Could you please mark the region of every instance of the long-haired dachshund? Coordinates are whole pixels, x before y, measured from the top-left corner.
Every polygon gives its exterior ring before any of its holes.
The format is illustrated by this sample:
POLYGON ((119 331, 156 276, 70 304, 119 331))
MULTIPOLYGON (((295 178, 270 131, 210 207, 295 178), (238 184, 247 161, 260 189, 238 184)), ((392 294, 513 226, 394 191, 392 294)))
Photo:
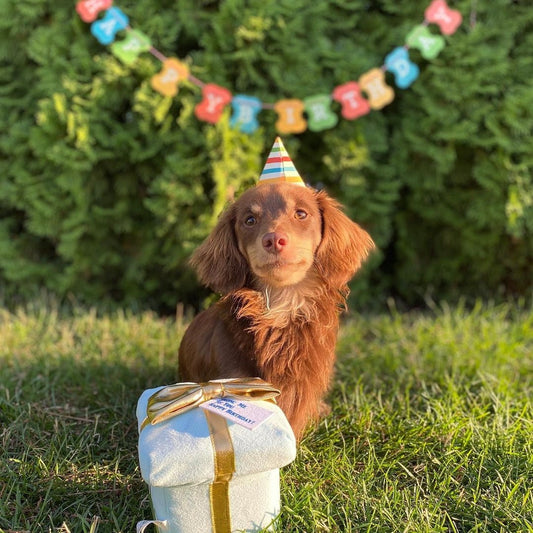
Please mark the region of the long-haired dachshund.
POLYGON ((330 384, 334 363, 339 311, 344 307, 348 292, 347 283, 375 245, 369 235, 342 212, 339 204, 324 192, 292 184, 280 183, 260 185, 248 190, 223 213, 213 231, 194 253, 191 262, 202 282, 223 296, 216 304, 196 316, 185 333, 179 352, 180 379, 202 382, 210 379, 259 376, 280 389, 279 405, 286 415, 297 437, 301 437, 308 423, 317 419, 327 408, 322 400, 330 384))

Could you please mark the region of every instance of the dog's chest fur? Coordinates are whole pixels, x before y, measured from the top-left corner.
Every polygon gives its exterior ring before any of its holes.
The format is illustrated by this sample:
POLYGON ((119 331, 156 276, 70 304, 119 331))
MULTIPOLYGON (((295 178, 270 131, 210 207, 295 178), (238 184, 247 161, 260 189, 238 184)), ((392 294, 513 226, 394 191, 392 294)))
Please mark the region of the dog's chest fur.
POLYGON ((312 295, 303 286, 297 289, 290 287, 259 291, 243 288, 221 302, 225 309, 225 321, 233 322, 232 335, 240 339, 238 343, 242 349, 256 364, 261 377, 272 382, 289 381, 321 381, 330 374, 334 358, 334 351, 338 327, 339 306, 337 302, 338 295, 329 294, 325 291, 318 295, 315 289, 312 295))

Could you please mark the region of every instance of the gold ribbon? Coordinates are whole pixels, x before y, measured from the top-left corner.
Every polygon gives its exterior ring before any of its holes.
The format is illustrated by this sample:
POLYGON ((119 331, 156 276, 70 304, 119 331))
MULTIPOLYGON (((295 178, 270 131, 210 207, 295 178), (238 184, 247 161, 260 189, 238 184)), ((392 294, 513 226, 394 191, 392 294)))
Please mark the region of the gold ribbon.
MULTIPOLYGON (((141 431, 149 424, 155 424, 184 413, 206 401, 216 398, 229 398, 237 400, 272 400, 280 394, 279 390, 259 378, 236 378, 232 379, 215 380, 204 383, 181 383, 165 387, 156 392, 149 398, 147 408, 147 416, 141 425, 141 431)), ((210 486, 210 498, 212 529, 213 533, 231 533, 231 523, 229 499, 229 483, 235 471, 235 462, 233 446, 226 419, 215 413, 204 410, 211 439, 214 455, 214 479, 210 486)))
POLYGON ((271 400, 280 394, 279 390, 258 377, 252 378, 240 378, 213 380, 205 383, 180 383, 164 387, 152 395, 148 401, 147 416, 141 425, 141 431, 148 424, 156 424, 196 407, 202 403, 215 398, 229 398, 237 400, 248 400, 252 401, 263 400, 271 400))
POLYGON ((212 528, 213 533, 231 533, 231 522, 229 498, 229 483, 235 470, 234 450, 226 419, 215 413, 208 411, 204 411, 206 418, 211 438, 214 455, 214 466, 215 476, 209 490, 212 528))

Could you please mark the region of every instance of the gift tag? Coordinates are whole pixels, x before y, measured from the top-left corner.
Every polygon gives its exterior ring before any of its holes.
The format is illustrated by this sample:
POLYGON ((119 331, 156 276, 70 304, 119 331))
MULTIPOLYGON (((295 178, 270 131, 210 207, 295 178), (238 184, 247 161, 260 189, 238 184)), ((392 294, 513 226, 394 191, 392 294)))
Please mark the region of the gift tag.
POLYGON ((218 398, 201 403, 201 407, 208 410, 251 430, 257 427, 275 413, 271 411, 258 406, 255 402, 250 402, 228 398, 218 398))

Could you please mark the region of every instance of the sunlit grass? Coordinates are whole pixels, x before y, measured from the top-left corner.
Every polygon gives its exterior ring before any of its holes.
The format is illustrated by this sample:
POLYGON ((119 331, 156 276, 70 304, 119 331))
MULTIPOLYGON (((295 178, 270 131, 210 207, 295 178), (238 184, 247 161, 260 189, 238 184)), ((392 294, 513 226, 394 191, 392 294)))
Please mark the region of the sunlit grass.
MULTIPOLYGON (((309 432, 301 445, 296 461, 282 472, 282 515, 280 531, 313 533, 321 531, 356 532, 533 532, 533 312, 516 306, 477 306, 473 309, 442 307, 426 314, 391 314, 367 317, 354 315, 343 325, 339 339, 337 372, 330 396, 332 412, 316 430, 309 432)), ((177 352, 184 325, 149 314, 116 313, 100 316, 94 311, 76 310, 67 314, 50 304, 12 313, 0 311, 0 531, 130 532, 138 520, 150 517, 150 500, 137 466, 137 433, 134 411, 137 398, 145 388, 176 381, 177 352)))

